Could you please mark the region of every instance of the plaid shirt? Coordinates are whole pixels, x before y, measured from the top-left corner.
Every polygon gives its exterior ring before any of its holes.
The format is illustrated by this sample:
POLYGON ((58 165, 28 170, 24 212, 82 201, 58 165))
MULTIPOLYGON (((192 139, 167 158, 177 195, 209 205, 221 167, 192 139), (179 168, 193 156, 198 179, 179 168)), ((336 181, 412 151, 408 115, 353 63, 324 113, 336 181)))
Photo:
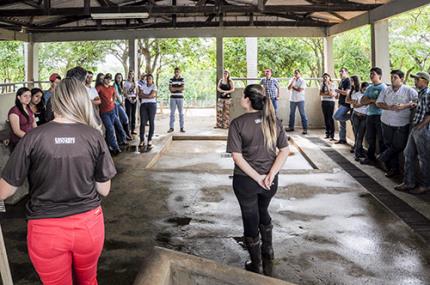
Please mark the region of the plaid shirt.
POLYGON ((430 115, 430 88, 427 87, 427 88, 420 90, 418 94, 418 102, 415 115, 414 118, 414 125, 416 125, 420 123, 424 120, 425 116, 430 115))
POLYGON ((273 78, 267 79, 268 78, 263 78, 262 80, 261 78, 260 84, 264 86, 266 94, 266 96, 267 96, 272 99, 277 97, 278 93, 279 85, 277 79, 273 78))

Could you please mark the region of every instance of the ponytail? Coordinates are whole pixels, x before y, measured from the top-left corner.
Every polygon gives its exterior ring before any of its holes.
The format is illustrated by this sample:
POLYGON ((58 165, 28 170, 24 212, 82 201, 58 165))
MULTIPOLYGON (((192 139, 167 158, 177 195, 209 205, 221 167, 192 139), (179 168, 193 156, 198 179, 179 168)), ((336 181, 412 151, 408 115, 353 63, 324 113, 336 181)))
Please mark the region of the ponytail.
POLYGON ((262 112, 262 123, 261 125, 265 144, 268 150, 275 150, 276 148, 277 137, 276 122, 276 117, 273 105, 270 99, 266 96, 264 96, 263 103, 264 104, 262 112))
POLYGON ((256 84, 252 84, 245 87, 244 94, 245 98, 249 98, 251 105, 253 109, 261 111, 262 119, 261 126, 265 144, 268 150, 276 150, 277 134, 276 117, 273 105, 271 99, 265 95, 264 88, 260 85, 256 84))

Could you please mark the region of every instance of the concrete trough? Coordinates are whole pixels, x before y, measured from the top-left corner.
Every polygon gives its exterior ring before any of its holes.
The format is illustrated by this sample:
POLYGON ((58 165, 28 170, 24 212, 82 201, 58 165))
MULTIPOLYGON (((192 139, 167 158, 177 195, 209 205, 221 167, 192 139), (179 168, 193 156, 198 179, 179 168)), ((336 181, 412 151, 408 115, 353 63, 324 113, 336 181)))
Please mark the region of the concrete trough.
POLYGON ((224 285, 293 285, 295 284, 249 272, 238 268, 220 264, 210 260, 190 255, 159 247, 154 247, 152 254, 146 258, 141 270, 135 280, 134 285, 224 285))

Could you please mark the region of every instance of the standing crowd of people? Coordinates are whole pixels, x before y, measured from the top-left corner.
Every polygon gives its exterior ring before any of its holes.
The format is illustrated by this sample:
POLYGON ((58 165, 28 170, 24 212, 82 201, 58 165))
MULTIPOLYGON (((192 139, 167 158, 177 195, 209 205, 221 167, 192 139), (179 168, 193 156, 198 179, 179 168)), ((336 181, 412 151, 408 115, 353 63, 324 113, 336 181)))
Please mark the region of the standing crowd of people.
MULTIPOLYGON (((0 181, 0 201, 10 197, 28 176, 30 183, 30 198, 27 204, 28 248, 30 259, 44 284, 97 284, 97 264, 103 247, 104 226, 101 197, 109 194, 111 180, 117 173, 110 153, 118 154, 136 132, 136 112, 140 113, 140 146, 150 150, 155 127, 154 123, 157 106, 157 89, 152 74, 145 74, 135 83, 133 70, 129 72, 125 81, 122 74, 98 73, 93 87, 93 73, 79 66, 68 71, 64 79, 54 72, 49 79, 51 84, 48 90, 21 88, 16 92, 16 100, 8 115, 11 128, 11 156, 3 171, 0 181), (145 132, 147 123, 150 127, 147 136, 145 132)), ((430 191, 430 149, 427 143, 430 138, 430 75, 424 71, 413 75, 416 90, 404 84, 405 74, 399 70, 391 70, 391 86, 382 83, 382 69, 375 67, 370 70, 370 83, 360 81, 358 76, 349 77, 347 68, 339 69, 341 79, 337 87, 328 73, 324 74, 319 94, 326 127, 326 139, 335 140, 335 120, 339 122, 339 144, 347 144, 347 121, 352 120, 355 143, 351 150, 361 164, 383 163, 388 178, 401 174, 401 154, 404 153, 404 172, 403 183, 395 187, 396 190, 419 194, 430 191), (365 138, 367 143, 367 152, 362 145, 365 138), (417 162, 420 176, 418 181, 416 171, 417 162), (339 108, 334 112, 336 98, 339 108)), ((234 161, 233 189, 241 208, 244 231, 244 242, 251 258, 244 267, 251 271, 271 275, 274 253, 272 242, 273 226, 268 208, 278 188, 278 174, 287 159, 289 151, 286 131, 294 131, 295 110, 299 108, 303 129, 303 134, 307 135, 308 121, 305 111, 305 93, 306 83, 297 69, 287 88, 291 91, 289 124, 285 131, 277 115, 279 95, 279 82, 272 77, 272 69, 266 69, 260 84, 247 85, 239 101, 245 113, 230 122, 229 113, 234 85, 227 70, 217 85, 217 128, 228 128, 227 152, 231 153, 234 161)), ((178 67, 169 83, 171 113, 168 132, 174 132, 175 113, 178 108, 180 131, 185 133, 183 106, 185 84, 178 67)))
POLYGON ((324 74, 320 92, 325 123, 326 139, 334 140, 335 131, 334 120, 339 121, 339 139, 335 144, 346 144, 346 122, 351 120, 355 143, 350 150, 361 164, 379 166, 385 170, 385 176, 389 178, 403 176, 403 183, 394 188, 399 191, 404 191, 414 194, 422 194, 430 191, 430 150, 427 143, 430 135, 430 91, 429 87, 430 75, 423 71, 411 76, 415 81, 415 88, 410 87, 405 84, 405 74, 400 70, 391 70, 390 87, 382 82, 382 70, 377 67, 372 67, 369 72, 370 83, 360 81, 358 75, 349 77, 347 68, 341 68, 339 72, 341 79, 337 88, 328 73, 324 74), (335 99, 338 99, 338 108, 335 113, 335 99), (420 181, 416 181, 418 166, 420 181), (363 149, 364 139, 367 145, 367 150, 363 149), (404 161, 403 172, 401 168, 401 160, 404 161))
MULTIPOLYGON (((139 146, 146 151, 151 150, 155 127, 155 118, 157 107, 157 87, 151 74, 142 74, 139 80, 135 82, 134 72, 130 71, 125 80, 120 72, 113 77, 111 73, 97 73, 93 87, 94 75, 92 71, 88 71, 81 67, 77 67, 68 71, 66 77, 72 77, 84 83, 89 97, 92 103, 93 112, 97 121, 101 124, 111 154, 116 155, 120 153, 122 148, 128 145, 129 141, 133 140, 133 135, 137 135, 136 129, 138 113, 140 120, 139 136, 140 140, 139 146), (147 124, 150 129, 145 133, 147 124)), ((52 73, 49 78, 50 86, 48 90, 44 91, 39 88, 30 89, 23 87, 17 90, 15 104, 8 113, 8 120, 10 124, 10 151, 12 152, 20 139, 32 129, 53 120, 54 116, 52 109, 51 98, 62 79, 58 73, 52 73)), ((180 132, 185 132, 184 123, 184 99, 183 95, 185 84, 179 68, 175 68, 174 75, 169 81, 171 115, 168 132, 174 132, 175 114, 177 109, 179 113, 180 132)))

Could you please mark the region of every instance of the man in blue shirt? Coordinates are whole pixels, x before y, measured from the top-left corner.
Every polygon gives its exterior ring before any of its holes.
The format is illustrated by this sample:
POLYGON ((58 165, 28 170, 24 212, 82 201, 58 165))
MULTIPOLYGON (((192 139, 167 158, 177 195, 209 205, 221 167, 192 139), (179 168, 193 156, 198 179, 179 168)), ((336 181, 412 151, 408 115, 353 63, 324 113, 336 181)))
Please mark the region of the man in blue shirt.
POLYGON ((370 85, 361 99, 360 103, 364 105, 368 105, 368 108, 366 122, 366 140, 368 144, 368 148, 367 157, 359 161, 362 164, 371 164, 375 163, 376 159, 376 146, 378 142, 379 153, 383 152, 385 148, 383 141, 382 132, 381 122, 380 118, 382 113, 382 110, 376 106, 376 102, 379 96, 383 90, 387 87, 386 84, 381 81, 382 75, 382 70, 378 67, 373 67, 370 71, 370 79, 373 85, 370 85))
POLYGON ((265 71, 265 78, 261 79, 260 84, 264 87, 266 94, 267 97, 271 99, 275 112, 276 114, 278 109, 279 89, 279 84, 277 80, 278 79, 272 78, 272 69, 267 68, 265 71))

